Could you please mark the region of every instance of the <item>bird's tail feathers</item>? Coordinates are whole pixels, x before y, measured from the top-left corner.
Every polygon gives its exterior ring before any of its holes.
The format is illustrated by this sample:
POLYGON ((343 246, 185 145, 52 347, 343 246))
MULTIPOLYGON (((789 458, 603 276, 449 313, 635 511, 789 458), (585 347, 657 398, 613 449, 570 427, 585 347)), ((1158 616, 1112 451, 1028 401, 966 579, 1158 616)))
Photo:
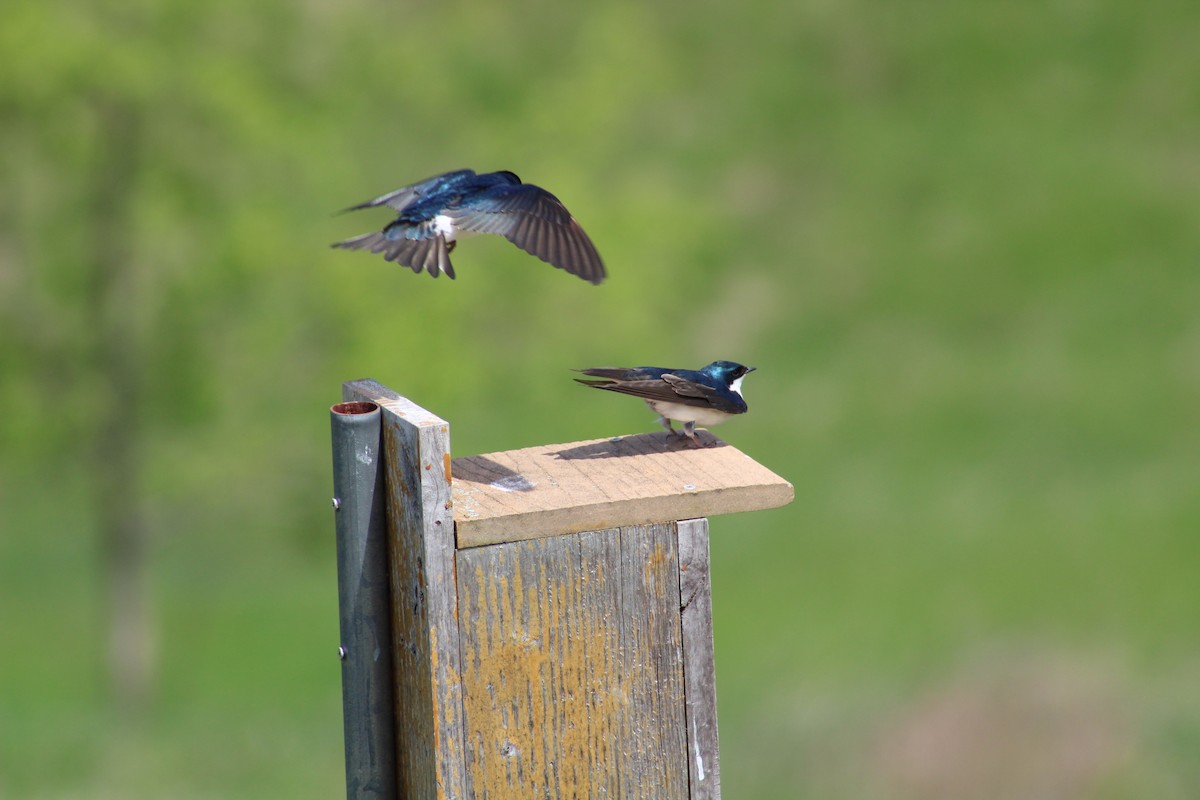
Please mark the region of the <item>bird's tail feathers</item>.
MULTIPOLYGON (((625 380, 630 370, 623 368, 588 368, 573 370, 583 374, 599 378, 611 380, 625 380)), ((577 379, 575 380, 593 385, 601 381, 591 382, 577 379)))
POLYGON ((613 391, 620 391, 621 384, 616 381, 608 379, 592 380, 578 378, 574 378, 575 381, 588 387, 613 391))

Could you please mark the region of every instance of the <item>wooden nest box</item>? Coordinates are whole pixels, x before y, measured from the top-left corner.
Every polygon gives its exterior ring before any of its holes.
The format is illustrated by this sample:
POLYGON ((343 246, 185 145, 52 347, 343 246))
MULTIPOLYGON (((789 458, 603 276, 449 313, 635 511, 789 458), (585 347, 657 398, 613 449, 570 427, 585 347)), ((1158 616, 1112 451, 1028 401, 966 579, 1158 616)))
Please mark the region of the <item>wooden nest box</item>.
POLYGON ((734 448, 703 434, 709 448, 690 448, 657 433, 450 459, 448 423, 372 380, 345 383, 343 404, 333 407, 335 501, 339 543, 339 574, 348 797, 429 800, 624 798, 696 800, 720 797, 707 516, 776 507, 792 501, 793 486, 734 448), (353 437, 339 436, 339 425, 358 425, 353 437))

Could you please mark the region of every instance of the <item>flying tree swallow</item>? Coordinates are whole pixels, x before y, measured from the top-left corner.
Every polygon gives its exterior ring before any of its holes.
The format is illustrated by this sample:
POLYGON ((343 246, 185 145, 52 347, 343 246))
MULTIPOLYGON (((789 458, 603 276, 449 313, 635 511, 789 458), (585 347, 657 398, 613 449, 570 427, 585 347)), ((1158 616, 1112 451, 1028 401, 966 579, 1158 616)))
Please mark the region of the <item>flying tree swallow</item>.
POLYGON ((681 435, 672 425, 672 420, 683 423, 683 434, 696 446, 703 446, 695 437, 695 426, 709 427, 724 421, 730 416, 744 413, 749 409, 740 391, 744 376, 756 368, 729 361, 715 361, 697 371, 654 367, 580 369, 576 371, 600 380, 574 379, 579 382, 592 387, 640 397, 659 416, 659 420, 672 434, 681 435))
POLYGON ((524 183, 511 171, 478 174, 472 170, 457 170, 421 181, 352 207, 345 211, 387 206, 400 214, 380 231, 368 233, 331 245, 336 248, 367 250, 420 273, 424 268, 435 279, 443 271, 451 280, 456 276, 449 256, 460 239, 479 234, 497 234, 545 262, 597 285, 606 277, 604 265, 590 238, 557 197, 536 185, 524 183))

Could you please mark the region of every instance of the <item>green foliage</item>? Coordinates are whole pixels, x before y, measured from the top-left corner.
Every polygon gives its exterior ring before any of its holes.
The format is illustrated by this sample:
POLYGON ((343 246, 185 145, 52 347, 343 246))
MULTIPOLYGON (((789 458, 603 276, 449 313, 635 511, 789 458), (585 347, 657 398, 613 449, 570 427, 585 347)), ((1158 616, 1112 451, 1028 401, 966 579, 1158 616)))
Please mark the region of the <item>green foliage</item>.
POLYGON ((0 627, 13 650, 0 665, 0 793, 7 797, 317 797, 339 792, 341 763, 326 409, 346 379, 373 376, 449 419, 459 455, 652 429, 647 411, 571 383, 569 367, 632 363, 695 365, 727 357, 760 367, 745 387, 752 412, 717 432, 796 484, 797 502, 785 510, 713 521, 724 789, 730 797, 908 796, 878 754, 888 731, 941 685, 972 685, 980 662, 1047 658, 1089 675, 1100 669, 1128 747, 1075 797, 1187 797, 1200 714, 1195 690, 1200 451, 1199 210, 1198 8, 1176 3, 842 4, 482 4, 14 2, 0 9, 0 405, 0 627), (127 302, 111 310, 134 335, 146 397, 141 503, 151 522, 161 673, 155 706, 143 719, 123 720, 104 700, 96 549, 81 458, 106 392, 93 363, 86 222, 96 172, 114 156, 96 147, 102 110, 115 103, 139 120, 127 302), (332 213, 404 183, 454 168, 509 169, 558 193, 595 239, 612 277, 598 289, 548 268, 500 241, 472 240, 455 252, 458 281, 433 280, 327 244, 384 222, 383 212, 332 213))

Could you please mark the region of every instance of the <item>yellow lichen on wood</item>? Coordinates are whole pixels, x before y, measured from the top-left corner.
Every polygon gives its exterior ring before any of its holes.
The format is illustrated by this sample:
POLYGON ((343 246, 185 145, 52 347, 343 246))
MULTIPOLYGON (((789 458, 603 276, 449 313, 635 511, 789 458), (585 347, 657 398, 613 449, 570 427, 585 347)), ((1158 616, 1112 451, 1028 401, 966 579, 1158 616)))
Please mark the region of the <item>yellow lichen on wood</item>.
POLYGON ((458 560, 465 730, 471 731, 467 749, 467 786, 474 798, 686 798, 687 774, 677 603, 661 602, 670 585, 678 598, 678 565, 672 526, 652 526, 640 537, 636 530, 588 533, 461 551, 458 560), (638 654, 650 647, 675 657, 667 660, 638 654), (631 574, 622 559, 638 558, 631 574), (656 641, 665 631, 668 641, 656 641))

